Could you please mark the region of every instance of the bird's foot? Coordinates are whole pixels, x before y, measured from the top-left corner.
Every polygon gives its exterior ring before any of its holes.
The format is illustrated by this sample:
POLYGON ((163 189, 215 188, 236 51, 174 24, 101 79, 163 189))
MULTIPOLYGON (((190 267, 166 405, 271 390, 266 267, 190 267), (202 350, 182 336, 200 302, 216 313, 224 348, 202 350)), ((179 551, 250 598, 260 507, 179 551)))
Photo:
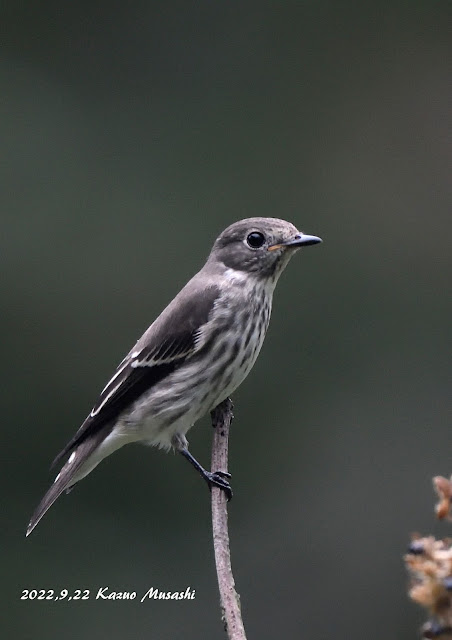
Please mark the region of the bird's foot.
POLYGON ((228 503, 232 498, 233 494, 231 486, 228 480, 231 476, 231 474, 227 472, 219 471, 214 472, 204 471, 206 472, 202 475, 208 484, 210 491, 212 486, 215 486, 223 490, 226 496, 228 503))

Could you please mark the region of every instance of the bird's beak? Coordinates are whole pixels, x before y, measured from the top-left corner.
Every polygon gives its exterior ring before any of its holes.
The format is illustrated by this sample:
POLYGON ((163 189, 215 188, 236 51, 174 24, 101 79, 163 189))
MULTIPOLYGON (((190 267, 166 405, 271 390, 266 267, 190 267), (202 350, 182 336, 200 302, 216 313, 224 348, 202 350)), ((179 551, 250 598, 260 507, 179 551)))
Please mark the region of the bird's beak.
POLYGON ((296 248, 302 246, 313 245, 322 242, 322 239, 316 236, 308 235, 304 234, 300 232, 292 238, 286 241, 274 245, 270 245, 268 248, 269 251, 273 251, 282 248, 296 248))

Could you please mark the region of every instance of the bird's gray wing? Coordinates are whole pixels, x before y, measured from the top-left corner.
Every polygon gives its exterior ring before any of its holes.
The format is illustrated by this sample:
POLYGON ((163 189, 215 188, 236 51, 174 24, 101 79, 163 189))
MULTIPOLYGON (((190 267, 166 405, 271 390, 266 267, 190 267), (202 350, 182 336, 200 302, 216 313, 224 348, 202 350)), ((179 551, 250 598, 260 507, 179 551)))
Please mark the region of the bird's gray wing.
POLYGON ((113 425, 114 421, 121 413, 144 393, 166 377, 195 353, 201 329, 207 322, 219 292, 217 285, 198 287, 186 286, 150 327, 118 367, 115 373, 103 390, 93 409, 74 436, 54 460, 52 467, 84 441, 97 433, 109 422, 113 425))

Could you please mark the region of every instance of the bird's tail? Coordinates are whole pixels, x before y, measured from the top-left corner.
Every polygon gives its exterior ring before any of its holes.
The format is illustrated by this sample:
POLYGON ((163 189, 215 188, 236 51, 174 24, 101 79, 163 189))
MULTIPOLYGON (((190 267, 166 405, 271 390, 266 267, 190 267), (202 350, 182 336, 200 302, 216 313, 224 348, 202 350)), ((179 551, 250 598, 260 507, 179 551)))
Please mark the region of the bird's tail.
POLYGON ((76 484, 76 482, 89 473, 96 465, 97 461, 90 466, 88 459, 99 444, 99 438, 90 438, 81 443, 71 454, 55 479, 52 485, 42 499, 35 511, 30 521, 27 529, 26 536, 30 534, 45 514, 62 493, 76 484))

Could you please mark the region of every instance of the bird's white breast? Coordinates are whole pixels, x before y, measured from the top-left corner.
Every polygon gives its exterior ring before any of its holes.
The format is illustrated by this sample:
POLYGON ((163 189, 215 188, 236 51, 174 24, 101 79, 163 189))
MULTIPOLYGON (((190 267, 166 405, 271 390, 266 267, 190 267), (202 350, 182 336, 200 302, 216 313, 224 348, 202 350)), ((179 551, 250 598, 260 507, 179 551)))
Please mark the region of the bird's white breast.
POLYGON ((128 432, 135 427, 137 439, 166 448, 170 447, 174 434, 184 435, 193 424, 235 391, 252 369, 263 343, 271 314, 272 291, 258 281, 252 280, 231 269, 227 275, 230 284, 217 300, 208 321, 200 331, 195 354, 165 379, 137 400, 130 413, 125 419, 128 432))

